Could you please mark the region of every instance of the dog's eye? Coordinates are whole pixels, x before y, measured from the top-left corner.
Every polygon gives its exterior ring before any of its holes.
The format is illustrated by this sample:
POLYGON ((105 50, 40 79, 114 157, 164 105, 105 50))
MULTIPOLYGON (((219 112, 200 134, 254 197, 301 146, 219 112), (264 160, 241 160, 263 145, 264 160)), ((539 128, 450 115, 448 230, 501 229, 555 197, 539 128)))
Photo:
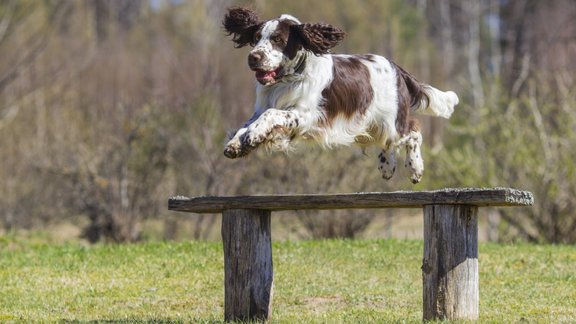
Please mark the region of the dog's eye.
POLYGON ((254 37, 254 41, 257 42, 259 42, 262 36, 261 33, 256 33, 254 37))
POLYGON ((282 38, 278 35, 275 35, 271 37, 272 42, 276 43, 280 43, 282 42, 282 38))

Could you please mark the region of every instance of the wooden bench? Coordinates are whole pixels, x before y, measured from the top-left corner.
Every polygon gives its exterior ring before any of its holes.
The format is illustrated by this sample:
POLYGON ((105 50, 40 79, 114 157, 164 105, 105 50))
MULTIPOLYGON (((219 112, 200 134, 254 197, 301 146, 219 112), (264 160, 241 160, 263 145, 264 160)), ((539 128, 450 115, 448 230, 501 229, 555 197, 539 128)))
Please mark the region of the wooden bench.
POLYGON ((289 210, 353 209, 376 208, 423 208, 424 220, 424 253, 422 266, 423 282, 423 320, 445 319, 452 320, 461 319, 478 320, 479 306, 478 250, 478 207, 491 206, 528 206, 533 204, 533 193, 507 188, 469 189, 446 189, 434 191, 333 194, 240 196, 232 197, 173 197, 169 199, 169 210, 199 213, 222 213, 222 236, 224 247, 225 279, 225 320, 270 320, 273 288, 273 272, 270 217, 272 211, 289 210))

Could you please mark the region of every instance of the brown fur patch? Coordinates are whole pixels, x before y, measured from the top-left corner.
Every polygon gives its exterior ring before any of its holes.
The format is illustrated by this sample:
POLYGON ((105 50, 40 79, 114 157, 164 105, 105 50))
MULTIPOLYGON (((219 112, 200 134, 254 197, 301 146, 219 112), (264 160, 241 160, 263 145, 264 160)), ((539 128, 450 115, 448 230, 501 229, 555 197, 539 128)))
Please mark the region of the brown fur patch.
POLYGON ((420 132, 421 128, 420 122, 416 119, 410 119, 408 123, 408 130, 411 131, 420 132))
POLYGON ((364 114, 374 98, 374 92, 370 82, 370 74, 368 68, 356 57, 344 58, 333 56, 333 79, 330 85, 322 91, 322 95, 325 100, 323 107, 326 113, 328 123, 337 116, 342 115, 347 118, 351 118, 356 114, 364 114))
POLYGON ((302 47, 300 40, 297 35, 296 36, 290 27, 296 25, 295 21, 284 19, 280 20, 275 32, 273 33, 272 37, 277 36, 281 42, 276 43, 272 41, 273 47, 283 52, 289 59, 293 59, 296 55, 296 54, 302 47))
POLYGON ((398 109, 396 123, 397 132, 401 135, 406 135, 412 128, 416 124, 412 124, 413 120, 409 118, 411 107, 421 104, 420 103, 424 98, 428 103, 429 99, 423 91, 423 85, 412 75, 399 66, 392 62, 391 62, 396 71, 397 77, 397 87, 398 109))
POLYGON ((262 23, 255 12, 246 8, 230 8, 226 14, 222 23, 228 35, 233 35, 232 41, 236 43, 236 47, 239 48, 249 44, 253 45, 255 31, 256 32, 262 23))
POLYGON ((293 25, 291 28, 295 35, 300 38, 300 42, 305 49, 312 51, 315 55, 327 54, 330 48, 332 48, 342 41, 345 36, 345 32, 329 24, 319 23, 314 24, 306 23, 305 24, 293 25))

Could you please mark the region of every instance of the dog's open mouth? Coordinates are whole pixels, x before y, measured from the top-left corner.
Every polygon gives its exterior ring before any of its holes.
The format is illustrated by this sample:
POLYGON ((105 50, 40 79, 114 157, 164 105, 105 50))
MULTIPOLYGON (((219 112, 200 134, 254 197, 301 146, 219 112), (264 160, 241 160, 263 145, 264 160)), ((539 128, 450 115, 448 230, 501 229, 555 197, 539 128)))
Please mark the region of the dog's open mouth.
POLYGON ((279 77, 280 79, 281 75, 280 68, 277 68, 277 69, 269 71, 264 70, 260 69, 255 69, 255 77, 257 81, 264 85, 269 84, 275 82, 279 77))

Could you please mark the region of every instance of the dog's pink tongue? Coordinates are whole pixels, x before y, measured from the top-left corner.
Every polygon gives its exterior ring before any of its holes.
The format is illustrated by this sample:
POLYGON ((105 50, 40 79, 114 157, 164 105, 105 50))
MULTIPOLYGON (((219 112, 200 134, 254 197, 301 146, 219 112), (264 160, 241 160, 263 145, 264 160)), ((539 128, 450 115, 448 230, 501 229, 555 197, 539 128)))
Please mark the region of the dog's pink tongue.
POLYGON ((273 81, 276 76, 276 71, 256 71, 256 72, 255 76, 258 81, 262 83, 265 83, 273 81))

